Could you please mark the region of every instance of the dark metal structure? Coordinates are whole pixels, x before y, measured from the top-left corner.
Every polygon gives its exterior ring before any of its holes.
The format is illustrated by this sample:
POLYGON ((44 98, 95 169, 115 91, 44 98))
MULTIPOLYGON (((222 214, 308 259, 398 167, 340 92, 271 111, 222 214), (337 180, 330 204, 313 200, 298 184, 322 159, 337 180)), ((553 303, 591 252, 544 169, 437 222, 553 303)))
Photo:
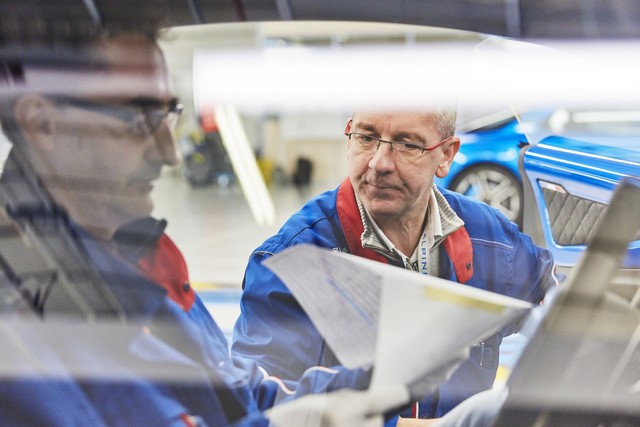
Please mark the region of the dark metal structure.
POLYGON ((42 33, 68 35, 72 33, 81 36, 83 27, 90 25, 102 26, 117 23, 129 25, 146 25, 159 19, 162 26, 168 26, 226 22, 295 20, 362 21, 414 24, 458 29, 525 39, 553 38, 566 39, 627 39, 640 37, 640 3, 634 0, 365 0, 344 1, 340 0, 141 0, 134 1, 114 0, 27 0, 19 1, 4 0, 0 6, 0 37, 27 38, 42 33))

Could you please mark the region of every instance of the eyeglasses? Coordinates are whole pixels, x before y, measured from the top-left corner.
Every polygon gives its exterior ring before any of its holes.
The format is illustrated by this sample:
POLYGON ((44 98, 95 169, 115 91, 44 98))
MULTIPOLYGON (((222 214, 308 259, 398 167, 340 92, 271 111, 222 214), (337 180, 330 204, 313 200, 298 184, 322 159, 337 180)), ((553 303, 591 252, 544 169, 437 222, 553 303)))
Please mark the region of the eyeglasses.
POLYGON ((171 130, 175 127, 183 109, 183 105, 179 103, 177 99, 172 99, 167 102, 163 102, 156 99, 142 98, 138 98, 131 100, 124 104, 118 105, 99 103, 85 99, 68 97, 53 97, 54 102, 113 117, 127 123, 129 133, 135 136, 146 136, 151 135, 156 132, 160 125, 164 122, 171 130))
POLYGON ((430 147, 426 147, 420 144, 413 143, 409 142, 391 141, 384 140, 377 137, 356 132, 349 132, 345 131, 345 134, 354 145, 362 151, 369 152, 377 151, 381 143, 386 143, 391 145, 391 152, 394 152, 394 146, 396 147, 396 151, 406 158, 416 158, 420 157, 426 152, 431 152, 451 139, 454 136, 451 136, 430 147))

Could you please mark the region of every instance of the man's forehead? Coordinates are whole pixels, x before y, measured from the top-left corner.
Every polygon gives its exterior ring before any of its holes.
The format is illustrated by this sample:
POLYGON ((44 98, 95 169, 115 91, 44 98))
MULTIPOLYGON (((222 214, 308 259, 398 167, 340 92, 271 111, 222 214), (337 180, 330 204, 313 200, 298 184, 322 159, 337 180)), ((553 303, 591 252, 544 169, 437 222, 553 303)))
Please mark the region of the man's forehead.
MULTIPOLYGON (((157 97, 168 97, 169 92, 168 81, 168 74, 162 53, 156 43, 139 37, 122 37, 102 43, 97 51, 98 60, 103 59, 105 66, 101 73, 108 82, 109 90, 115 95, 128 95, 134 94, 138 96, 157 97)), ((99 77, 92 74, 87 80, 84 88, 91 91, 92 78, 99 77)))
POLYGON ((352 117, 354 124, 363 126, 378 127, 415 127, 417 128, 435 126, 436 114, 433 112, 355 112, 352 117))
POLYGON ((129 67, 138 68, 142 70, 151 66, 158 66, 158 60, 161 56, 160 49, 158 45, 154 42, 141 36, 129 35, 123 35, 110 38, 106 38, 96 43, 95 48, 93 51, 96 60, 104 60, 113 67, 129 67))
POLYGON ((44 61, 26 62, 21 77, 9 87, 1 89, 15 94, 26 93, 39 93, 47 95, 58 95, 103 98, 136 97, 170 98, 167 71, 161 51, 153 41, 139 37, 127 37, 123 36, 108 40, 101 40, 87 49, 66 52, 66 60, 56 62, 54 66, 44 61))

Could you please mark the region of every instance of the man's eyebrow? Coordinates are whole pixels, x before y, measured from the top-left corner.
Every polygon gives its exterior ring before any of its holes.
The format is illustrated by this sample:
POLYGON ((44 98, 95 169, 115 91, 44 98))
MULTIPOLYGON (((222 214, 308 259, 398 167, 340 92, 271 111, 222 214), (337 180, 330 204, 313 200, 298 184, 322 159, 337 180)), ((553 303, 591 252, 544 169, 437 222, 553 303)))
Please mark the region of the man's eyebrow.
POLYGON ((424 144, 427 142, 423 135, 419 133, 415 132, 408 132, 403 131, 393 135, 394 140, 407 140, 416 142, 420 142, 424 144))
MULTIPOLYGON (((422 143, 424 146, 427 142, 425 138, 422 134, 416 132, 404 131, 400 131, 392 136, 392 140, 396 141, 403 140, 422 143)), ((377 130, 375 125, 370 123, 364 122, 355 123, 354 128, 357 128, 358 130, 367 131, 377 134, 379 134, 377 130)))
POLYGON ((359 122, 361 123, 356 123, 354 124, 354 128, 358 128, 359 130, 363 130, 377 133, 375 126, 372 124, 364 122, 359 122))

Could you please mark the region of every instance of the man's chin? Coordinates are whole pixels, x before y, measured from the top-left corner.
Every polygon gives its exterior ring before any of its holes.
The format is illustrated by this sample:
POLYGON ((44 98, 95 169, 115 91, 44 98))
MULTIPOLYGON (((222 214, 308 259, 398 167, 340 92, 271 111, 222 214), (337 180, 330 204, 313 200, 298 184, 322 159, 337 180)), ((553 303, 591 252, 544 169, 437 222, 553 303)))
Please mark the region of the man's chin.
POLYGON ((377 218, 385 218, 397 216, 398 212, 397 206, 392 201, 380 200, 370 201, 369 203, 365 203, 365 207, 367 211, 372 217, 377 218))
POLYGON ((138 206, 133 206, 126 212, 129 214, 130 222, 138 219, 145 218, 150 216, 153 210, 153 203, 146 204, 141 204, 138 206))
POLYGON ((154 205, 152 198, 148 196, 142 196, 135 198, 127 198, 120 201, 120 205, 113 212, 119 212, 120 218, 118 222, 125 223, 129 223, 139 219, 149 217, 153 211, 154 205))

